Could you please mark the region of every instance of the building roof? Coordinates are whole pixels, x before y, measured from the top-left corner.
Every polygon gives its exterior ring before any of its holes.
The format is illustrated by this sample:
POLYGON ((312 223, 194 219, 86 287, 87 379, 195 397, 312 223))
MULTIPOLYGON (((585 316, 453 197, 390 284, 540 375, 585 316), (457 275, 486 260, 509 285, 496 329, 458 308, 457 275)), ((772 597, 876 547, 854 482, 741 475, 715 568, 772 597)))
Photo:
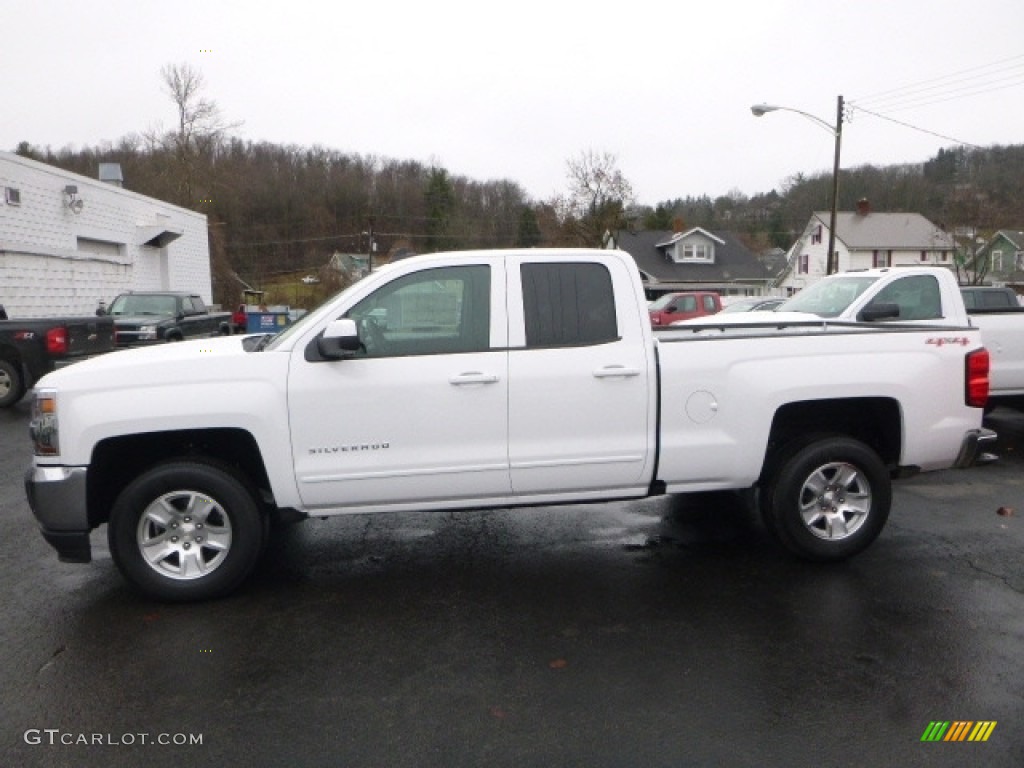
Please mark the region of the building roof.
POLYGON ((676 233, 662 230, 654 231, 645 230, 637 232, 622 231, 617 234, 615 240, 618 248, 630 254, 633 258, 641 272, 660 283, 701 283, 745 281, 767 281, 770 276, 755 254, 745 247, 733 233, 718 231, 700 231, 716 240, 715 263, 676 263, 666 256, 665 245, 674 241, 676 233))
POLYGON ((1024 231, 1003 229, 997 231, 991 240, 985 245, 990 245, 996 241, 1000 236, 1005 239, 1018 250, 1024 250, 1024 231))
POLYGON ((91 188, 100 189, 105 193, 158 205, 162 208, 169 208, 182 215, 197 219, 207 220, 207 215, 169 202, 133 191, 107 181, 73 172, 7 151, 0 150, 0 164, 7 163, 21 166, 39 173, 55 177, 61 180, 74 181, 84 189, 91 188))
MULTIPOLYGON (((954 249, 953 238, 920 214, 898 212, 894 213, 872 212, 865 214, 853 212, 837 212, 836 237, 842 241, 849 250, 889 249, 894 250, 921 250, 954 249)), ((814 214, 826 227, 830 218, 830 211, 819 211, 814 214)))

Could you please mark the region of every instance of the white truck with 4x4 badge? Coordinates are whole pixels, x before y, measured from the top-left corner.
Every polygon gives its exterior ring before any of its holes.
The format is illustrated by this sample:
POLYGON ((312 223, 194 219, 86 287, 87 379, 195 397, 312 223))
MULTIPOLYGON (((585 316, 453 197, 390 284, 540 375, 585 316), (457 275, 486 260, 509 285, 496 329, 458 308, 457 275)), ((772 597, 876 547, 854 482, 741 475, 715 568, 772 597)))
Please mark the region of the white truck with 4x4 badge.
POLYGON ((991 434, 980 425, 988 388, 988 356, 974 328, 829 322, 813 319, 718 336, 671 329, 654 338, 638 273, 630 255, 613 250, 512 250, 436 254, 404 260, 374 272, 276 336, 228 337, 127 351, 88 361, 44 377, 36 389, 30 430, 36 455, 25 479, 28 499, 46 538, 66 562, 90 560, 90 531, 105 523, 113 559, 128 581, 155 598, 178 600, 210 598, 233 590, 249 575, 272 532, 272 515, 295 517, 598 501, 721 489, 754 489, 769 528, 791 551, 808 558, 834 561, 860 552, 878 536, 889 514, 893 476, 969 465, 991 434))

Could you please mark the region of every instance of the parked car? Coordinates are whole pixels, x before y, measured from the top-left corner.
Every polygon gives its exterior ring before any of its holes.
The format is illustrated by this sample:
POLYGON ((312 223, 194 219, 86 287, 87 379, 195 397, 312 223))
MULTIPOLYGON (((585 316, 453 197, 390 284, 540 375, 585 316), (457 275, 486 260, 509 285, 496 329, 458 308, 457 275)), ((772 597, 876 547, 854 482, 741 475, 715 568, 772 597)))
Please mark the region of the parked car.
POLYGON ((731 313, 755 311, 772 311, 784 302, 785 298, 773 297, 749 297, 732 301, 725 305, 721 311, 723 313, 731 313))
POLYGON ((648 310, 652 326, 667 326, 674 322, 718 313, 722 308, 721 298, 718 293, 710 292, 694 291, 696 292, 679 292, 665 294, 649 305, 648 310))
POLYGON ((79 360, 113 350, 113 322, 110 318, 91 316, 67 318, 8 319, 6 311, 0 305, 0 395, 0 408, 13 406, 37 380, 47 373, 79 360))
POLYGON ((199 295, 182 292, 133 292, 117 296, 109 306, 109 313, 115 320, 115 346, 123 347, 223 335, 229 335, 232 331, 232 312, 211 312, 199 295))
POLYGON ((960 343, 964 339, 956 329, 967 327, 979 328, 982 342, 990 353, 989 406, 1004 405, 1019 407, 1024 398, 1024 309, 1016 301, 1016 295, 1009 289, 986 286, 959 286, 954 273, 943 267, 907 267, 854 271, 831 275, 806 288, 787 301, 770 317, 751 318, 749 322, 765 321, 774 325, 810 315, 843 323, 909 323, 953 329, 948 338, 944 336, 934 343, 960 343))
POLYGON ((961 286, 960 290, 966 307, 968 311, 976 309, 1014 309, 1021 306, 1020 298, 1014 290, 1006 287, 984 286, 961 286))

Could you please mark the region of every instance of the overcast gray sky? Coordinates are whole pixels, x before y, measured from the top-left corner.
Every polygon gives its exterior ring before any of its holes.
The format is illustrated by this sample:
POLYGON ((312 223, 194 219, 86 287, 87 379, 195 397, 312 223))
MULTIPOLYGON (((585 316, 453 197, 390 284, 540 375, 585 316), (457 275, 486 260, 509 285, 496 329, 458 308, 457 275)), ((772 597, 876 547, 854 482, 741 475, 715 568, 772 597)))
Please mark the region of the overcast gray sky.
POLYGON ((343 152, 436 163, 475 180, 513 179, 538 201, 566 189, 566 161, 586 150, 612 153, 644 205, 687 195, 768 192, 793 173, 831 172, 834 143, 827 131, 796 114, 779 112, 755 119, 749 105, 764 101, 812 113, 832 125, 839 93, 855 108, 843 134, 843 167, 924 161, 957 140, 980 146, 1024 143, 1024 4, 1019 0, 859 0, 795 0, 684 2, 637 0, 616 3, 521 0, 508 3, 408 0, 330 2, 246 0, 93 0, 1 0, 0 19, 5 33, 0 78, 0 149, 13 150, 22 139, 43 147, 90 146, 175 121, 173 106, 161 87, 160 68, 168 63, 189 63, 205 75, 207 96, 217 101, 227 119, 244 122, 237 132, 245 140, 332 147, 343 152), (876 117, 874 111, 923 131, 876 117))

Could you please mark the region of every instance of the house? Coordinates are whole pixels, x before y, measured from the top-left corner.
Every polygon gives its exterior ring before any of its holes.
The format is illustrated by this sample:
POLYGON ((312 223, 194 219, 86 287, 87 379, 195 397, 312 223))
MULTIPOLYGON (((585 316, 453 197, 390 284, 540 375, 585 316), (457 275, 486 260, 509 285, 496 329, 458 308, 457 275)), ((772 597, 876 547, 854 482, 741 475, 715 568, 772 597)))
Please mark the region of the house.
POLYGON ((211 271, 206 216, 122 188, 120 166, 112 163, 100 163, 100 178, 93 179, 7 152, 0 152, 0 300, 11 317, 27 318, 60 315, 93 314, 101 301, 108 302, 117 294, 132 290, 179 290, 199 293, 207 303, 212 303, 211 271))
MULTIPOLYGON (((873 212, 867 200, 860 200, 854 212, 837 212, 835 246, 837 271, 913 265, 939 265, 954 269, 955 244, 952 237, 920 214, 873 212)), ((830 212, 820 211, 813 214, 802 234, 788 252, 787 265, 776 282, 788 296, 815 282, 826 274, 830 212)))
POLYGON ((787 251, 779 247, 775 247, 764 251, 758 255, 759 260, 765 267, 769 274, 773 279, 779 277, 788 265, 787 251))
POLYGON ((977 250, 968 271, 978 275, 987 283, 1015 286, 1024 286, 1024 231, 1003 229, 998 231, 977 250))
POLYGON ((355 253, 344 253, 335 251, 328 261, 328 267, 338 272, 352 282, 359 280, 370 272, 370 258, 367 254, 355 253))
POLYGON ((640 272, 647 296, 651 299, 668 292, 691 290, 712 290, 727 295, 762 295, 770 283, 770 274, 754 253, 744 246, 733 233, 718 231, 712 232, 699 227, 683 231, 681 227, 668 231, 621 231, 606 238, 606 247, 621 249, 632 256, 640 272))

